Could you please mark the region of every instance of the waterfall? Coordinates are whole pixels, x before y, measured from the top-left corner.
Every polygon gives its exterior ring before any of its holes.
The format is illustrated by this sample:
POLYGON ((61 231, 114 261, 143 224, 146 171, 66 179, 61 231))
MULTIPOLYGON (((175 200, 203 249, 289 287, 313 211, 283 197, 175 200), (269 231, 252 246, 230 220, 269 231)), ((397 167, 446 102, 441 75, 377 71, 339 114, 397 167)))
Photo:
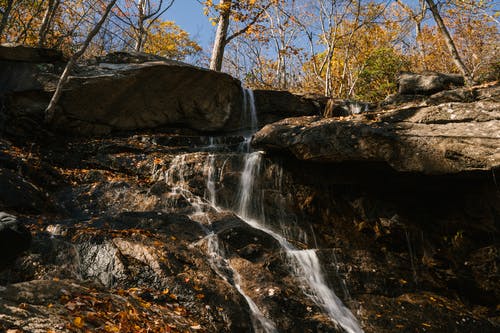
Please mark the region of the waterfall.
POLYGON ((258 123, 254 94, 252 90, 245 88, 242 84, 242 93, 243 97, 242 110, 242 115, 241 128, 244 130, 243 135, 244 139, 240 146, 239 151, 249 153, 250 151, 250 145, 253 134, 257 131, 258 123))
POLYGON ((241 279, 239 273, 233 268, 225 257, 223 251, 219 248, 219 244, 216 236, 212 233, 208 235, 208 248, 210 263, 215 272, 227 282, 233 285, 236 289, 245 299, 250 309, 253 328, 255 333, 273 333, 277 332, 275 325, 271 320, 265 317, 252 299, 244 291, 241 287, 241 279))
POLYGON ((254 152, 252 153, 247 153, 244 159, 244 168, 241 176, 239 193, 238 194, 239 201, 237 211, 238 214, 244 218, 249 218, 251 211, 250 203, 251 204, 254 182, 254 181, 258 174, 261 158, 261 154, 258 152, 254 152))
POLYGON ((207 172, 207 181, 206 185, 208 192, 208 199, 211 205, 215 207, 216 207, 216 203, 215 182, 215 158, 214 154, 209 154, 207 160, 206 166, 207 172))
MULTIPOLYGON (((242 87, 243 105, 243 111, 241 128, 243 139, 236 152, 241 154, 243 165, 237 194, 231 207, 221 207, 222 202, 217 201, 217 189, 222 173, 216 166, 218 150, 214 152, 210 149, 215 148, 214 138, 210 136, 208 150, 203 167, 203 175, 205 179, 205 192, 195 195, 189 185, 192 170, 188 170, 188 164, 185 158, 191 154, 178 155, 172 160, 169 169, 162 174, 161 170, 153 169, 153 176, 158 179, 164 178, 171 190, 170 195, 176 200, 184 199, 190 205, 192 210, 190 218, 202 224, 208 235, 203 240, 207 245, 207 253, 211 267, 222 278, 236 289, 246 301, 250 311, 254 332, 269 333, 277 332, 276 326, 271 319, 266 317, 255 302, 243 289, 239 272, 234 268, 226 257, 224 251, 220 249, 218 237, 210 228, 211 221, 209 212, 218 212, 228 208, 235 213, 247 224, 266 233, 272 237, 280 244, 290 266, 291 271, 300 283, 304 293, 327 314, 334 324, 341 327, 348 333, 358 333, 363 332, 355 317, 328 286, 323 275, 319 259, 315 249, 302 250, 296 247, 288 240, 290 227, 285 224, 290 223, 285 217, 280 223, 280 230, 274 230, 266 225, 265 220, 264 208, 257 193, 261 192, 257 180, 261 174, 262 153, 252 151, 250 143, 253 135, 258 127, 258 122, 253 92, 242 87)), ((276 181, 276 187, 281 194, 281 176, 276 181)), ((301 230, 300 239, 307 239, 307 234, 301 230)), ((282 175, 282 170, 277 171, 282 175)))
MULTIPOLYGON (((239 200, 237 210, 238 215, 248 224, 269 234, 279 242, 289 259, 293 270, 297 277, 305 283, 303 287, 305 293, 318 305, 327 313, 331 320, 340 326, 349 333, 358 333, 363 332, 356 319, 349 309, 348 309, 328 286, 325 281, 321 268, 320 262, 315 250, 298 250, 281 234, 275 232, 266 227, 266 225, 257 219, 251 219, 252 209, 251 204, 259 201, 253 196, 255 180, 258 176, 260 170, 261 156, 260 152, 250 152, 251 133, 247 151, 244 161, 244 166, 240 182, 240 187, 238 196, 239 200)), ((257 130, 257 119, 255 103, 252 91, 244 89, 244 102, 245 108, 248 102, 249 106, 246 110, 249 114, 251 131, 257 130)))
POLYGON ((260 152, 249 153, 246 159, 244 170, 241 177, 238 215, 249 225, 270 235, 279 242, 287 256, 290 260, 290 264, 296 276, 304 283, 302 286, 306 295, 307 295, 319 306, 327 313, 331 320, 340 326, 348 333, 358 333, 363 332, 356 319, 349 309, 343 305, 341 301, 327 285, 322 272, 320 262, 315 250, 311 249, 305 250, 300 250, 296 248, 284 237, 280 234, 270 229, 257 219, 250 218, 251 214, 250 205, 252 198, 254 183, 260 163, 260 152))

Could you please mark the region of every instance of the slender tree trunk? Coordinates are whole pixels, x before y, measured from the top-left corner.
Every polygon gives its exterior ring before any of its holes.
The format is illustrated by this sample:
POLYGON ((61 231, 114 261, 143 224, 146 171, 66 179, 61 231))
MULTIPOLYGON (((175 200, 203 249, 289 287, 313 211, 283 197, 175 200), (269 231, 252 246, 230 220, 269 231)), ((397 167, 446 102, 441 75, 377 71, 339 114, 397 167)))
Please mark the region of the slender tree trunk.
POLYGON ((135 51, 139 52, 143 51, 145 34, 146 34, 145 28, 144 26, 146 14, 146 0, 139 0, 138 5, 138 11, 139 15, 138 16, 137 37, 135 44, 135 48, 134 46, 135 51))
POLYGON ((433 15, 435 21, 447 46, 456 65, 464 77, 467 85, 472 85, 472 79, 468 70, 461 58, 450 34, 445 24, 444 23, 435 3, 433 0, 426 0, 433 15))
POLYGON ((331 60, 330 58, 326 67, 325 79, 324 88, 324 95, 328 97, 332 97, 332 91, 331 72, 331 60))
POLYGON ((5 10, 4 10, 2 18, 0 22, 0 40, 7 25, 8 19, 10 15, 10 11, 11 11, 14 0, 8 0, 6 6, 5 10))
POLYGON ((56 106, 59 100, 62 93, 62 89, 68 80, 71 70, 75 63, 84 53, 92 40, 99 31, 117 0, 112 0, 107 6, 101 18, 90 32, 79 50, 71 57, 66 66, 59 80, 58 84, 50 102, 48 106, 45 111, 45 120, 48 124, 53 121, 56 106))
POLYGON ((46 43, 47 34, 49 30, 53 20, 56 12, 60 4, 60 0, 49 0, 48 6, 45 12, 39 32, 39 36, 38 45, 40 47, 44 47, 46 43))
POLYGON ((140 17, 139 21, 139 25, 137 38, 135 43, 134 50, 137 52, 142 52, 144 49, 145 39, 146 31, 144 28, 144 22, 140 17))
POLYGON ((210 63, 210 69, 218 71, 221 71, 227 35, 229 25, 230 13, 232 2, 232 0, 221 0, 219 5, 223 7, 222 8, 219 19, 213 48, 210 63))

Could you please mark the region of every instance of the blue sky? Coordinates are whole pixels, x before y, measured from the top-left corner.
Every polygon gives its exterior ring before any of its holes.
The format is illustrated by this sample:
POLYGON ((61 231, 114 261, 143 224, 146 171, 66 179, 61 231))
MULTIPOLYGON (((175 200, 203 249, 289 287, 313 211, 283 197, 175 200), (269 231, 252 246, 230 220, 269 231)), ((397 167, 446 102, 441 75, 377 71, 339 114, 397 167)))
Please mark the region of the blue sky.
POLYGON ((216 29, 210 24, 207 16, 203 15, 203 7, 197 0, 176 0, 171 9, 167 11, 164 17, 167 20, 175 21, 179 26, 190 34, 191 38, 198 42, 204 49, 208 49, 216 29))
MULTIPOLYGON (((198 0, 176 0, 173 5, 164 15, 164 19, 175 21, 179 26, 190 34, 191 38, 198 42, 201 47, 206 50, 209 50, 212 41, 215 33, 215 28, 210 23, 207 16, 203 15, 203 6, 198 0)), ((413 4, 416 0, 407 0, 407 2, 413 4)))
MULTIPOLYGON (((207 16, 203 15, 203 6, 198 0, 176 0, 171 8, 164 15, 164 19, 175 21, 182 29, 186 30, 195 41, 205 50, 209 50, 215 33, 215 28, 210 23, 207 16)), ((493 11, 500 9, 500 1, 494 3, 493 11)), ((406 0, 405 2, 414 5, 417 0, 406 0)))

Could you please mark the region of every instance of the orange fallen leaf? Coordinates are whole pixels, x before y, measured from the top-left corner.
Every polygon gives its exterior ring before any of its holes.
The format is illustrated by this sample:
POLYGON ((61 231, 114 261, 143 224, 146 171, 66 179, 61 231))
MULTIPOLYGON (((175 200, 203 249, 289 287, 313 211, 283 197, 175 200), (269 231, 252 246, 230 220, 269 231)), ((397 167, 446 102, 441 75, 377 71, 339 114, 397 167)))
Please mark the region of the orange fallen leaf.
POLYGON ((73 324, 78 328, 82 328, 84 326, 84 322, 82 318, 80 317, 75 317, 74 321, 73 319, 73 324))

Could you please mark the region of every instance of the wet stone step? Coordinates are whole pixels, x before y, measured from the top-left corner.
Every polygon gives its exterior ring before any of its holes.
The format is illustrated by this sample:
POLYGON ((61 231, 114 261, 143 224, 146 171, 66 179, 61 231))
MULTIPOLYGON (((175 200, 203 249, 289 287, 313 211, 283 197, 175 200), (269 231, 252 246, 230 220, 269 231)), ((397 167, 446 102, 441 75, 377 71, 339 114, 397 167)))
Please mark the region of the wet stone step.
POLYGON ((237 150, 240 145, 245 141, 244 137, 239 135, 231 136, 204 136, 164 135, 154 135, 150 136, 141 136, 136 138, 143 143, 167 147, 186 148, 192 151, 232 151, 237 150))

